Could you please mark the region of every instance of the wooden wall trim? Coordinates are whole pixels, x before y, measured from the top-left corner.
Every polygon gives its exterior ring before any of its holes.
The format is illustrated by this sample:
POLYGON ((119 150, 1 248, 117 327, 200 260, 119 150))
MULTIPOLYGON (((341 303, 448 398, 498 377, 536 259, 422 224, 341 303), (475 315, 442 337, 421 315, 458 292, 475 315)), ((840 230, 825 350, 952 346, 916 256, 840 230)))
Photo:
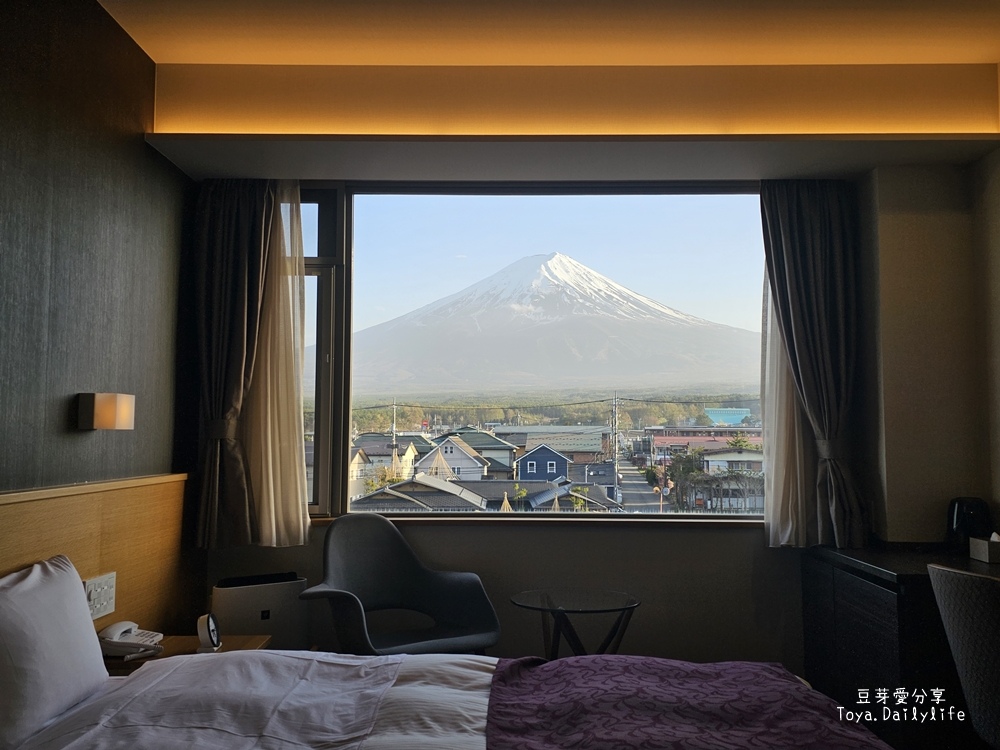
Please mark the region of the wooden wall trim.
POLYGON ((67 555, 84 579, 112 572, 116 572, 116 611, 95 621, 97 629, 119 620, 133 620, 146 629, 178 634, 194 634, 196 615, 205 611, 207 593, 204 582, 204 554, 184 546, 184 502, 186 474, 173 474, 10 493, 0 496, 0 576, 61 553, 67 555))
POLYGON ((164 474, 148 476, 69 485, 0 493, 0 505, 67 497, 73 495, 88 494, 174 482, 184 482, 187 478, 188 474, 164 474))

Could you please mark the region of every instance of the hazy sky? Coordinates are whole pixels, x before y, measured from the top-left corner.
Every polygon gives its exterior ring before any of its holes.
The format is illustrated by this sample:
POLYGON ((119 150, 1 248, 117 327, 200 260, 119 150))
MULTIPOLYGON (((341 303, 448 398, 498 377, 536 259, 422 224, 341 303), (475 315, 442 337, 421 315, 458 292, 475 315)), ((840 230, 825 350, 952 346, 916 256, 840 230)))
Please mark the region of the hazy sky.
MULTIPOLYGON (((476 283, 524 256, 560 252, 636 292, 680 311, 712 321, 759 332, 764 262, 758 195, 646 196, 461 196, 361 195, 355 197, 354 269, 354 330, 359 330, 408 312, 476 283)), ((308 248, 309 212, 304 211, 308 248)))

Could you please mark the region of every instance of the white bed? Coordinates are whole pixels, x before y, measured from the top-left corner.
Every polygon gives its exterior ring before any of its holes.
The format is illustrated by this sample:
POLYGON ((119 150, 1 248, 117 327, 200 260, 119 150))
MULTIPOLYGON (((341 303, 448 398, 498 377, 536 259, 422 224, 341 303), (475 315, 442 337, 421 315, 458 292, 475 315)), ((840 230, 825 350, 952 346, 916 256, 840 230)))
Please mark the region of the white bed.
POLYGON ((557 750, 585 747, 597 750, 688 748, 822 748, 829 750, 888 748, 864 728, 838 719, 834 702, 807 686, 779 665, 745 662, 701 664, 634 656, 575 657, 548 662, 535 657, 516 659, 450 655, 365 657, 298 651, 243 651, 182 656, 150 661, 127 678, 108 678, 78 573, 67 558, 58 556, 0 580, 0 750, 162 750, 180 748, 219 750, 557 750))
POLYGON ((319 747, 340 750, 485 750, 485 726, 491 679, 496 659, 479 656, 360 657, 306 652, 265 651, 183 656, 149 662, 128 678, 110 678, 94 695, 58 717, 20 746, 24 750, 46 750, 108 748, 163 750, 182 747, 257 748, 264 750, 319 747))

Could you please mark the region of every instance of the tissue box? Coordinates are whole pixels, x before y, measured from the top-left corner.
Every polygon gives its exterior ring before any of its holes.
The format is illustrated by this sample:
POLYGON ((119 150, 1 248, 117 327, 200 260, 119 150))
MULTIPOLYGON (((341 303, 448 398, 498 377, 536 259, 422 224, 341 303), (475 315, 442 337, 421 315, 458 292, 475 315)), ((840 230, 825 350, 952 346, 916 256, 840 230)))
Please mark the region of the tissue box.
POLYGON ((993 541, 983 538, 969 537, 969 553, 971 558, 988 563, 1000 563, 1000 541, 993 541))

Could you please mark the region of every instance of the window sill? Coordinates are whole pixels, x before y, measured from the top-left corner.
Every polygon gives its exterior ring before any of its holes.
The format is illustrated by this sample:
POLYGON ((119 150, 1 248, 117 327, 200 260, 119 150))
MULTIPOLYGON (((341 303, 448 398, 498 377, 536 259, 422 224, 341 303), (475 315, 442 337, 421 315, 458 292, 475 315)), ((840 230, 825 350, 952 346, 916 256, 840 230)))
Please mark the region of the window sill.
MULTIPOLYGON (((547 517, 543 514, 477 513, 468 514, 422 513, 383 514, 394 523, 405 525, 427 525, 450 524, 483 526, 516 524, 524 526, 558 524, 582 525, 599 524, 620 525, 663 525, 744 528, 764 528, 764 518, 738 515, 727 516, 681 515, 676 516, 605 514, 569 514, 547 517)), ((311 518, 312 525, 322 527, 330 524, 336 517, 322 516, 311 518)))

